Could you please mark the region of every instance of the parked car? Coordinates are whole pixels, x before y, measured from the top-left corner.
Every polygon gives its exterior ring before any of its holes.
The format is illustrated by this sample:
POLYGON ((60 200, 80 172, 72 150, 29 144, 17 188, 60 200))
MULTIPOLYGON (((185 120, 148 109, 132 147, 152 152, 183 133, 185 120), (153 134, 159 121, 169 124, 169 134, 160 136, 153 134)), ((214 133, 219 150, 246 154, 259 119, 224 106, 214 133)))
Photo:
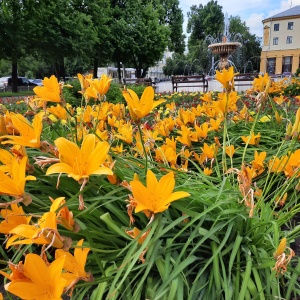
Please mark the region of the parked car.
POLYGON ((36 84, 34 85, 42 86, 43 84, 42 79, 29 79, 30 82, 36 84))
POLYGON ((9 76, 7 77, 1 77, 0 80, 0 86, 3 86, 5 89, 8 85, 8 82, 9 76))
MULTIPOLYGON (((37 86, 37 84, 29 81, 30 80, 25 77, 18 77, 18 86, 37 86)), ((8 86, 11 86, 12 84, 12 79, 10 76, 8 79, 8 86)))

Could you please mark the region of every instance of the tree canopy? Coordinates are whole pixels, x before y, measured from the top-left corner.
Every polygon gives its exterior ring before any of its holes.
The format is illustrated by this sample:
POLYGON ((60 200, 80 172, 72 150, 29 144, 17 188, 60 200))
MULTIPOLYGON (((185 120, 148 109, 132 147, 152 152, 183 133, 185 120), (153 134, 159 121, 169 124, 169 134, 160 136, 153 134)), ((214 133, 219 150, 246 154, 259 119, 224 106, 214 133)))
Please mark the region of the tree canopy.
POLYGON ((13 77, 17 79, 18 62, 26 57, 30 56, 48 65, 47 71, 59 77, 65 77, 65 66, 72 73, 82 72, 94 69, 94 76, 99 65, 104 65, 111 63, 118 65, 121 61, 128 66, 136 67, 138 76, 145 75, 148 68, 160 60, 167 47, 171 50, 182 53, 185 48, 183 30, 183 16, 178 0, 154 0, 150 1, 132 0, 125 1, 117 0, 0 0, 0 59, 5 59, 11 61, 13 68, 13 77))

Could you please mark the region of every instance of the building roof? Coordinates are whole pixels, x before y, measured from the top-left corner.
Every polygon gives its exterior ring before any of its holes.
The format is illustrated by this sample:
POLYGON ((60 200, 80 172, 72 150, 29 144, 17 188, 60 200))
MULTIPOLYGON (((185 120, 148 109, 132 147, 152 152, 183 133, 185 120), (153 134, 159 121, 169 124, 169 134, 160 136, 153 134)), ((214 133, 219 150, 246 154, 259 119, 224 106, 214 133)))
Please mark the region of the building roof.
POLYGON ((280 18, 289 17, 293 16, 300 15, 300 5, 296 6, 295 6, 289 9, 277 14, 270 17, 268 17, 268 19, 273 18, 280 18))

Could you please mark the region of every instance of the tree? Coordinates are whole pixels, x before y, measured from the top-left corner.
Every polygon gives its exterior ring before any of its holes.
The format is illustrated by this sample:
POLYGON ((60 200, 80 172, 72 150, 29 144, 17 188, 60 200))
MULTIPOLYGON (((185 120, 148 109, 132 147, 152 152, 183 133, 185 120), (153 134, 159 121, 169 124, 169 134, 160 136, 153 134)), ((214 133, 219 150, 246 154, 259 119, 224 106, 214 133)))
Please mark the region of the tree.
POLYGON ((233 56, 237 69, 241 72, 253 72, 256 68, 258 72, 257 63, 257 58, 260 58, 261 48, 260 42, 259 38, 255 35, 250 33, 249 29, 239 16, 230 16, 229 21, 230 21, 229 26, 229 30, 230 34, 234 39, 239 41, 243 45, 233 56))
POLYGON ((83 65, 87 63, 91 66, 93 59, 97 53, 96 46, 102 33, 99 19, 101 19, 101 12, 105 11, 101 6, 102 3, 107 4, 109 0, 45 0, 41 1, 37 0, 0 0, 0 24, 1 28, 0 39, 0 50, 3 58, 8 59, 12 62, 13 91, 17 91, 17 81, 18 61, 25 56, 32 56, 53 66, 50 72, 60 78, 65 76, 65 59, 80 61, 83 65), (92 11, 99 16, 98 20, 94 14, 94 21, 89 11, 92 11))
POLYGON ((163 71, 166 76, 179 75, 188 75, 191 65, 184 54, 173 53, 172 58, 168 58, 166 61, 166 65, 163 67, 163 71))
POLYGON ((218 5, 217 1, 210 0, 204 7, 201 3, 198 7, 195 5, 191 6, 190 10, 188 14, 187 32, 190 33, 188 44, 189 49, 197 44, 199 40, 203 40, 209 35, 217 37, 222 33, 224 26, 224 16, 222 12, 222 6, 218 5))
POLYGON ((120 68, 120 61, 126 66, 133 65, 136 69, 136 76, 141 78, 145 76, 149 66, 153 65, 159 60, 160 60, 167 46, 170 32, 169 28, 163 24, 160 23, 160 13, 163 8, 159 5, 154 6, 151 2, 147 2, 139 0, 130 0, 125 2, 119 1, 114 1, 113 4, 113 22, 111 26, 113 40, 112 43, 114 47, 113 59, 120 68))
POLYGON ((26 2, 21 0, 0 0, 0 58, 8 59, 11 63, 12 89, 13 93, 18 91, 17 81, 18 73, 18 61, 25 55, 29 48, 30 44, 30 35, 29 18, 31 10, 30 4, 30 0, 26 2))
POLYGON ((39 14, 43 16, 36 28, 35 35, 40 39, 36 46, 39 52, 43 55, 44 59, 52 64, 52 73, 56 75, 59 78, 65 78, 65 70, 64 61, 66 58, 73 59, 79 58, 83 61, 88 61, 91 65, 95 45, 98 41, 98 38, 96 28, 93 23, 91 16, 83 11, 82 10, 78 3, 84 7, 87 5, 85 1, 71 0, 44 0, 37 3, 36 10, 39 14))
POLYGON ((187 58, 191 65, 191 71, 194 73, 199 73, 197 74, 205 73, 205 74, 209 73, 211 56, 209 51, 208 49, 208 45, 207 41, 204 39, 196 42, 194 45, 190 45, 189 53, 187 54, 187 58))
POLYGON ((184 19, 182 10, 179 6, 179 0, 161 0, 160 4, 161 4, 164 9, 164 13, 161 15, 163 16, 161 20, 162 24, 164 24, 168 26, 170 30, 170 33, 168 41, 168 46, 169 50, 183 55, 185 48, 185 36, 183 33, 183 21, 184 19))
MULTIPOLYGON (((76 8, 85 14, 90 16, 93 24, 94 30, 97 35, 97 42, 95 43, 91 57, 93 61, 93 76, 97 78, 97 72, 98 66, 103 66, 110 62, 112 55, 113 51, 113 47, 111 41, 111 30, 109 24, 111 21, 112 14, 111 9, 111 5, 110 0, 87 0, 83 1, 79 1, 79 3, 76 8)), ((80 61, 81 59, 77 57, 78 67, 82 65, 80 61)))

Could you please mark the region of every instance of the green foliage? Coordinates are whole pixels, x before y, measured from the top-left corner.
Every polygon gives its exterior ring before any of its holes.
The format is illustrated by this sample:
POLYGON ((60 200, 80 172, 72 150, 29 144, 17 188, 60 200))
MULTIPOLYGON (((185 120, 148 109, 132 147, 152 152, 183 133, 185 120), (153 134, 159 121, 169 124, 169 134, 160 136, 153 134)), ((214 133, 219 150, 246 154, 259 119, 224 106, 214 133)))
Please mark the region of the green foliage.
POLYGON ((232 55, 236 66, 238 70, 242 73, 251 73, 255 71, 258 72, 260 67, 259 65, 260 61, 261 47, 260 42, 257 36, 250 33, 249 29, 246 25, 246 23, 241 20, 239 16, 233 17, 231 16, 229 19, 230 24, 229 25, 229 31, 232 36, 236 38, 237 41, 241 42, 242 46, 237 52, 232 55))
POLYGON ((170 28, 170 33, 168 47, 169 50, 179 54, 183 54, 185 47, 185 36, 183 33, 183 22, 184 18, 182 10, 179 6, 179 0, 162 0, 158 2, 160 2, 165 10, 165 14, 162 21, 170 28))
POLYGON ((63 90, 63 97, 65 101, 73 106, 81 106, 82 104, 82 94, 78 92, 81 91, 80 81, 74 79, 67 82, 72 86, 71 88, 67 87, 64 87, 63 90))
POLYGON ((283 92, 284 95, 290 97, 292 97, 299 96, 300 92, 300 79, 298 78, 294 78, 290 84, 286 86, 286 87, 283 92))
POLYGON ((160 23, 161 13, 165 13, 163 9, 159 4, 157 7, 151 3, 130 0, 124 3, 116 4, 113 10, 114 17, 111 26, 114 50, 113 60, 117 62, 121 62, 126 65, 133 65, 136 69, 138 79, 139 77, 145 77, 148 67, 155 64, 159 60, 160 60, 167 46, 170 32, 169 28, 164 23, 160 23))
POLYGON ((191 6, 190 11, 188 13, 188 17, 187 32, 190 33, 188 44, 189 47, 194 44, 199 40, 203 40, 207 35, 218 36, 222 33, 224 25, 224 16, 222 12, 222 6, 218 5, 217 1, 211 0, 204 6, 200 3, 198 7, 195 5, 191 6))
MULTIPOLYGON (((111 86, 107 94, 106 95, 106 101, 116 104, 117 103, 126 103, 122 94, 122 89, 123 91, 124 86, 120 85, 121 84, 113 83, 112 81, 111 86)), ((133 84, 134 85, 127 85, 126 88, 129 89, 133 90, 138 96, 140 98, 146 86, 133 84)))

